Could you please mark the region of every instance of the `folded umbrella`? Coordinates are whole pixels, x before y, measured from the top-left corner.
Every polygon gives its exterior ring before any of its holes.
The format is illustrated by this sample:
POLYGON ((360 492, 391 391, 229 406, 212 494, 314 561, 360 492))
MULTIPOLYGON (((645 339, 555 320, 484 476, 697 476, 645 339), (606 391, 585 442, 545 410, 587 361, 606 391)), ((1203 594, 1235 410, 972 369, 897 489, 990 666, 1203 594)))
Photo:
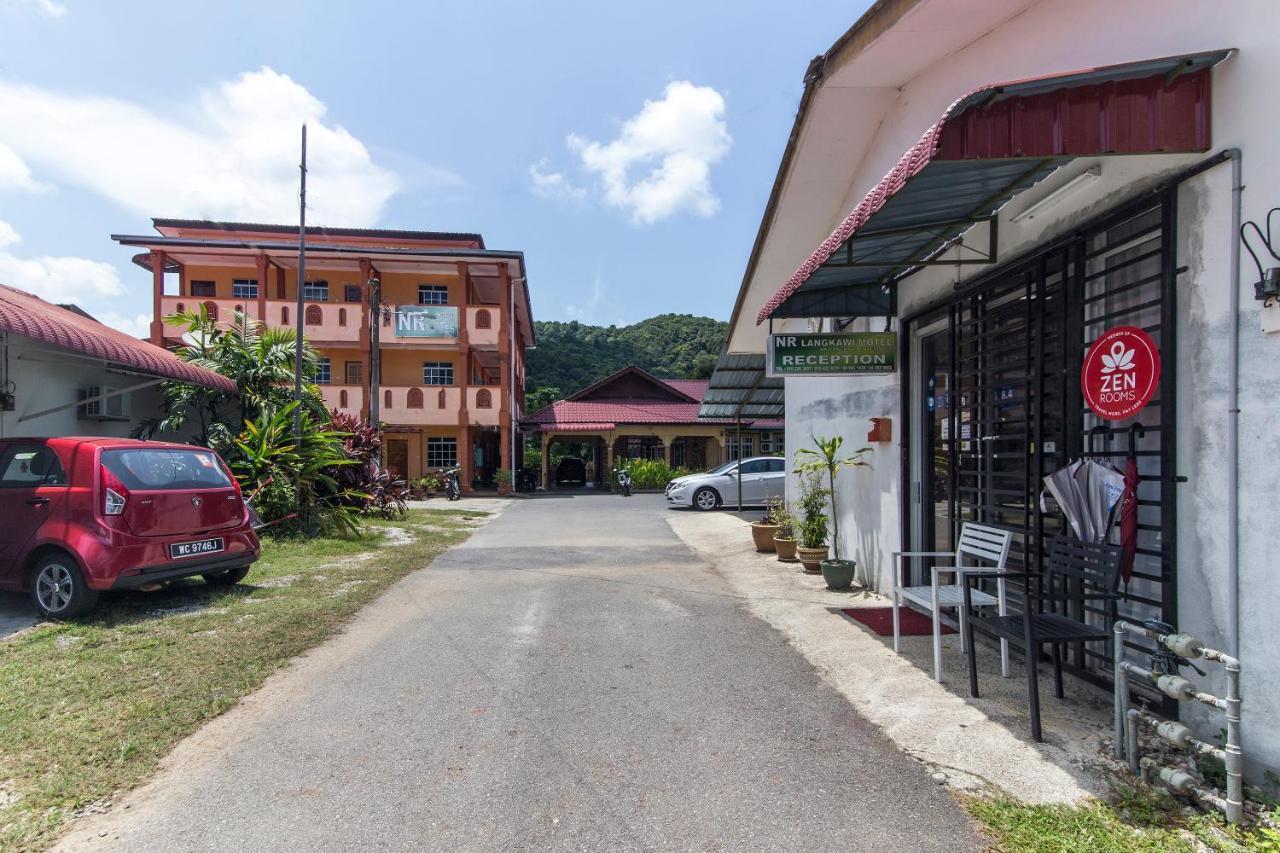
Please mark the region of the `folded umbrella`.
POLYGON ((1126 585, 1131 581, 1136 554, 1138 527, 1137 494, 1139 478, 1136 456, 1127 456, 1123 477, 1124 489, 1120 506, 1120 543, 1123 553, 1121 568, 1123 578, 1126 585))

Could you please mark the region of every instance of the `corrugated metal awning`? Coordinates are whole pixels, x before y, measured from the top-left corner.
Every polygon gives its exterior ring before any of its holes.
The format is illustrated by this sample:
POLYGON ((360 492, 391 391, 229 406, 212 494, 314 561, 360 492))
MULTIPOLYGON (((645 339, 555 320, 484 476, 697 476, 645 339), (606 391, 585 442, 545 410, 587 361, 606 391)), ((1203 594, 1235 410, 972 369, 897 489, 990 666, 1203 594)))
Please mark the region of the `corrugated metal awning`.
POLYGON ((785 415, 783 378, 765 376, 765 355, 761 353, 723 353, 718 360, 699 411, 699 418, 739 418, 749 420, 760 418, 781 418, 785 415))
POLYGON ((932 261, 975 224, 988 221, 991 231, 986 253, 971 262, 994 262, 995 214, 1006 202, 1075 158, 1107 155, 1204 152, 1210 145, 1210 68, 1227 57, 1230 49, 1150 60, 986 86, 957 100, 760 309, 757 324, 771 317, 884 316, 896 313, 895 280, 932 261))
POLYGON ((616 429, 616 424, 601 422, 597 423, 548 423, 538 424, 537 428, 540 432, 549 433, 574 432, 606 432, 616 429))

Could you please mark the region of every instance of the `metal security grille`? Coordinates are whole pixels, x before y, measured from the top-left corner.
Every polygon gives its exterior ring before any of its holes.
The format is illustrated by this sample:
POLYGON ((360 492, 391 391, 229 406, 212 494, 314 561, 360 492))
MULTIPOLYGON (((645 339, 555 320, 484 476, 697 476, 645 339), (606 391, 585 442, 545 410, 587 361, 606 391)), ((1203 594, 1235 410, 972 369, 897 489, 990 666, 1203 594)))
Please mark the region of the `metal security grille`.
MULTIPOLYGON (((1090 343, 1108 327, 1137 325, 1152 335, 1164 353, 1174 353, 1173 195, 1165 192, 1156 200, 1119 210, 1031 257, 990 274, 966 289, 945 310, 949 321, 948 396, 936 400, 939 416, 950 421, 939 429, 946 440, 930 444, 934 458, 923 462, 938 484, 935 491, 949 508, 952 542, 965 520, 995 525, 1016 533, 1008 564, 1013 571, 1041 571, 1054 538, 1065 533, 1062 515, 1042 512, 1039 500, 1044 476, 1088 452, 1122 467, 1132 441, 1140 472, 1138 554, 1119 615, 1176 621, 1173 481, 1173 365, 1167 357, 1159 396, 1131 422, 1105 424, 1083 406, 1079 383, 1081 361, 1090 343), (1143 424, 1142 436, 1128 429, 1134 421, 1143 424)), ((1068 664, 1090 679, 1109 682, 1110 647, 1069 649, 1068 664)), ((1076 616, 1099 622, 1106 616, 1100 608, 1082 607, 1076 616)))

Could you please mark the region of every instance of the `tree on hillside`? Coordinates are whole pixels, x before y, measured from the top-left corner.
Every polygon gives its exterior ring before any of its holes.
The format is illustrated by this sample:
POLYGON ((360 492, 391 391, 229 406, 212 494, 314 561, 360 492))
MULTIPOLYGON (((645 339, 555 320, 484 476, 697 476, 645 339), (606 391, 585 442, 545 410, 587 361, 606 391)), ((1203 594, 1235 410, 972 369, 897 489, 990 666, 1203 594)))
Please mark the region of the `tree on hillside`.
POLYGON ((727 323, 709 318, 678 314, 662 314, 628 326, 594 326, 573 322, 542 321, 536 323, 539 343, 529 354, 527 387, 531 393, 546 387, 552 387, 570 394, 630 364, 634 364, 660 377, 669 378, 704 378, 709 375, 727 332, 727 323))

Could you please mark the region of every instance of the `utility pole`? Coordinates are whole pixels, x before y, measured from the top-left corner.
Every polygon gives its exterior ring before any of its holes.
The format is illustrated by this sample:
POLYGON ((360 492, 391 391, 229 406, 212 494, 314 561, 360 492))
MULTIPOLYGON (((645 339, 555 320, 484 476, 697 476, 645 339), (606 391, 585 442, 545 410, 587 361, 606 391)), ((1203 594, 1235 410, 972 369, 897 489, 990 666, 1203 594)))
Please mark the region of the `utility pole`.
POLYGON ((369 286, 370 314, 372 324, 370 342, 370 392, 369 411, 371 424, 377 429, 380 417, 379 411, 380 377, 380 332, 381 320, 380 277, 373 276, 368 279, 369 286))
MULTIPOLYGON (((295 439, 300 440, 302 435, 303 363, 304 327, 305 240, 307 127, 303 124, 301 130, 300 195, 299 204, 298 267, 296 286, 296 309, 295 313, 296 329, 295 354, 295 392, 294 397, 297 404, 294 415, 294 429, 295 439)), ((265 287, 267 282, 260 282, 259 287, 265 287)))

